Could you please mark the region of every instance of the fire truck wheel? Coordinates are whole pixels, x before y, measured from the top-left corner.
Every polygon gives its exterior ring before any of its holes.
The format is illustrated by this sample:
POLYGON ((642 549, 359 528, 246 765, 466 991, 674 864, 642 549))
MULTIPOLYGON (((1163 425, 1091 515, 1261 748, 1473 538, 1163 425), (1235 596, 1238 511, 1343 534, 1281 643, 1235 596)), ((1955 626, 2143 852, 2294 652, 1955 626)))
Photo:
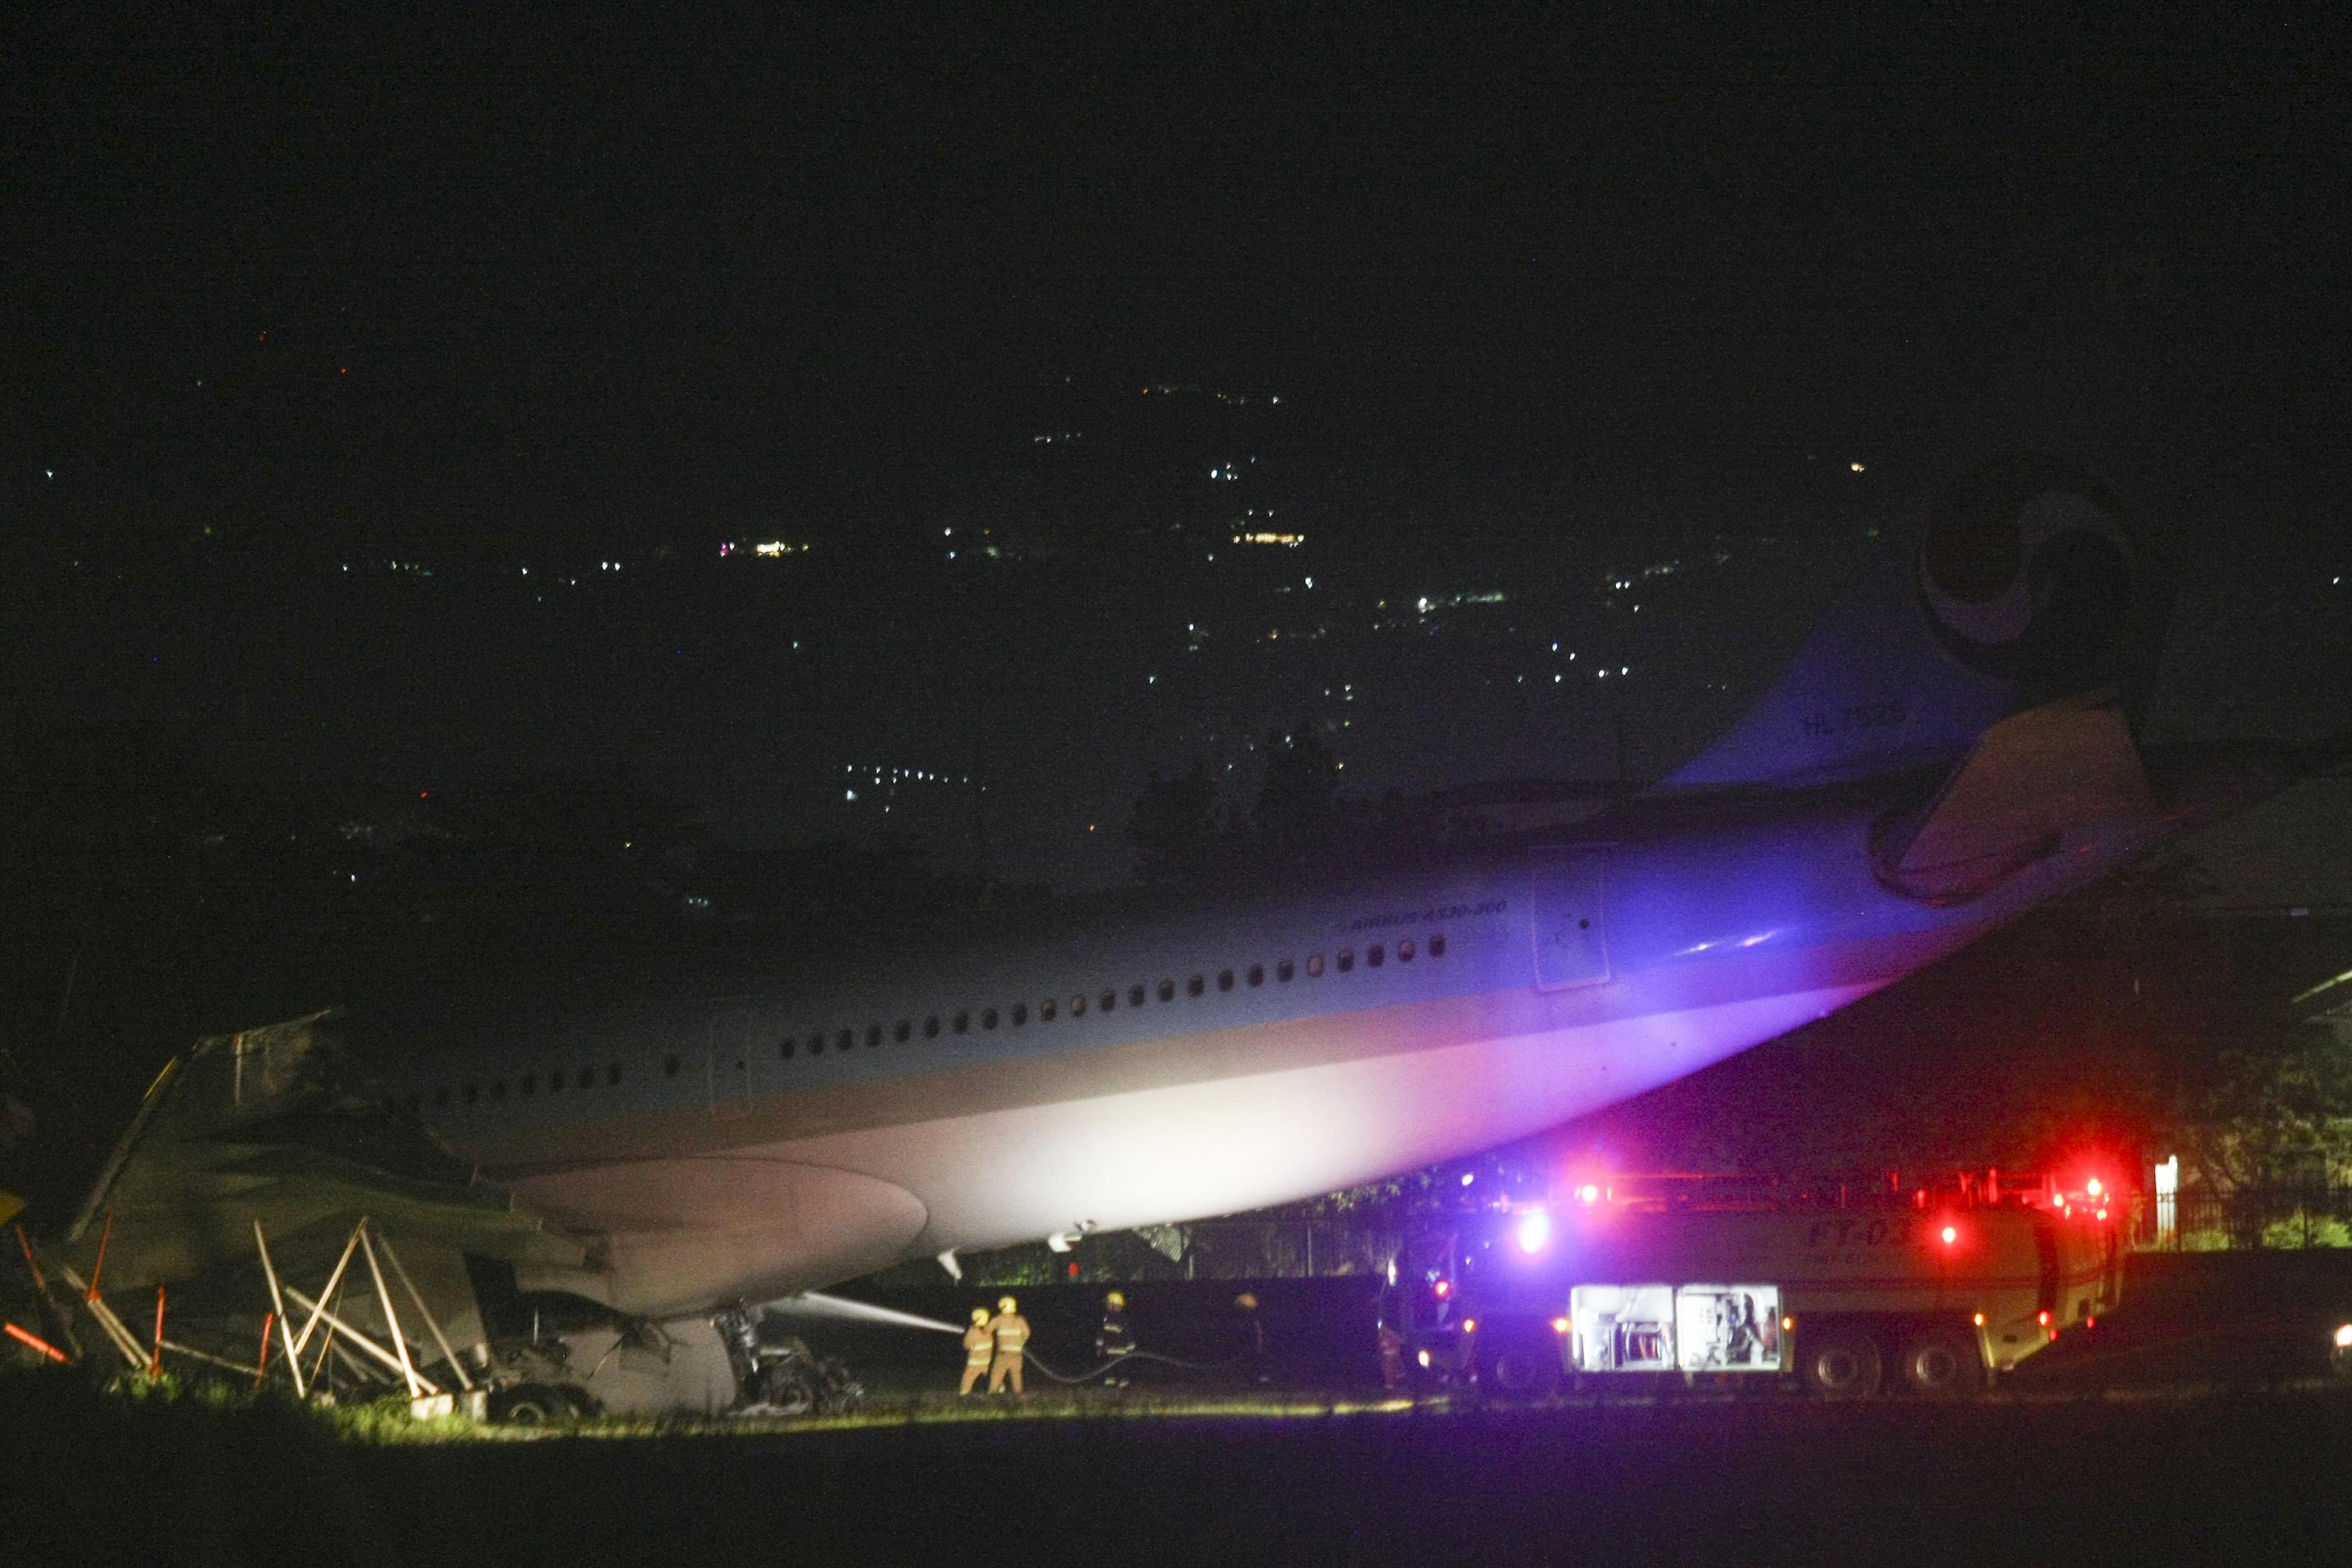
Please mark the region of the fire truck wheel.
POLYGON ((1556 1392, 1560 1375, 1558 1352, 1549 1337, 1540 1342, 1532 1335, 1501 1335, 1479 1368, 1482 1384, 1494 1392, 1513 1397, 1545 1397, 1556 1392))
POLYGON ((1826 1398, 1854 1399, 1870 1397, 1879 1391, 1883 1371, 1882 1354, 1875 1340, 1863 1330, 1832 1328, 1823 1331, 1805 1351, 1803 1362, 1805 1381, 1810 1389, 1826 1398))
POLYGON ((1979 1384, 1980 1361, 1966 1336, 1951 1329, 1928 1329, 1909 1335, 1903 1349, 1902 1366, 1906 1387, 1916 1395, 1931 1398, 1954 1398, 1974 1392, 1979 1384))

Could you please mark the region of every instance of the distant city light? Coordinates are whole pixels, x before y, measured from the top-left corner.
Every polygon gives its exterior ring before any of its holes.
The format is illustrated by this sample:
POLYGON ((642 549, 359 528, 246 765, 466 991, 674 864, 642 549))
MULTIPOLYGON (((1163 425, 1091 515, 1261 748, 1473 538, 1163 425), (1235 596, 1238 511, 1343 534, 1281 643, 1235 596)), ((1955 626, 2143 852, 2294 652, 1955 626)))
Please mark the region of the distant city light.
POLYGON ((1232 543, 1259 546, 1297 547, 1305 544, 1307 537, 1304 532, 1264 531, 1255 531, 1232 535, 1232 543))
POLYGON ((1864 465, 1859 461, 1854 461, 1850 464, 1851 472, 1861 473, 1864 471, 1864 465))
POLYGON ((808 552, 809 547, 808 543, 774 540, 756 543, 753 548, 755 555, 764 558, 775 558, 808 552))

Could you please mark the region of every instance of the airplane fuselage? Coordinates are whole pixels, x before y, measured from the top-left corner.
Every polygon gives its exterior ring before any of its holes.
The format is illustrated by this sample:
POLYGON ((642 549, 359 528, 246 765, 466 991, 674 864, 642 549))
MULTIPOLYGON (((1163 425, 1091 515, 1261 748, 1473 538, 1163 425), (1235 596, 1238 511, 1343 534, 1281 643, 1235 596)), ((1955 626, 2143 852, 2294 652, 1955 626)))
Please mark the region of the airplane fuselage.
POLYGON ((537 1209, 601 1238, 590 1270, 524 1279, 654 1317, 817 1288, 913 1256, 1234 1212, 1313 1194, 1519 1138, 1654 1088, 1795 1027, 1923 967, 2052 894, 2100 875, 2178 824, 2142 809, 2075 824, 2059 847, 1961 908, 1937 908, 1887 892, 1872 870, 1872 827, 1920 787, 1905 779, 1630 807, 1569 846, 1483 853, 1289 894, 1257 894, 962 949, 804 967, 776 987, 698 1003, 400 1026, 395 1078, 436 1135, 537 1209))

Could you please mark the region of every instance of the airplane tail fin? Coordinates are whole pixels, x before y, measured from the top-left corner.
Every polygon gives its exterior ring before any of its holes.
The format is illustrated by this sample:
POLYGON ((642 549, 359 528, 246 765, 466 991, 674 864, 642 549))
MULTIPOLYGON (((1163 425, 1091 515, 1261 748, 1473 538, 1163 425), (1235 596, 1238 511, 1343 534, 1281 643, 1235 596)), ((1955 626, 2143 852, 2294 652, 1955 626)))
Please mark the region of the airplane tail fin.
POLYGON ((2000 721, 2061 699, 2113 691, 2129 716, 2153 668, 2169 598, 2169 573, 2112 487, 2087 468, 2066 458, 2017 450, 1976 462, 1929 495, 1910 528, 1816 627, 1794 662, 1762 699, 1711 746, 1664 781, 1668 786, 1801 785, 1951 761, 2000 721))

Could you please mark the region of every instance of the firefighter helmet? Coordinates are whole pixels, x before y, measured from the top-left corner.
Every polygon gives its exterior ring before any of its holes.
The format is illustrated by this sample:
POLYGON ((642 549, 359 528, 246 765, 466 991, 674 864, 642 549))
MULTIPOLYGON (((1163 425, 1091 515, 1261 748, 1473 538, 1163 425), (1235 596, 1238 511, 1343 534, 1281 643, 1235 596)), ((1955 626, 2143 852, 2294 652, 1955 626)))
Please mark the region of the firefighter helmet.
POLYGON ((999 1299, 997 1305, 999 1311, 1006 1313, 1012 1313, 1017 1310, 1017 1303, 1013 1296, 1008 1295, 999 1299))
POLYGON ((1234 1304, 1236 1308, 1245 1311, 1255 1310, 1260 1303, 1254 1293, 1245 1291, 1234 1298, 1234 1304))
POLYGON ((982 1325, 986 1323, 990 1315, 985 1308, 973 1308, 971 1311, 971 1320, 974 1325, 982 1325))
POLYGON ((1105 1300, 1108 1309, 1123 1309, 1127 1302, 1122 1291, 1113 1290, 1107 1294, 1105 1300))

